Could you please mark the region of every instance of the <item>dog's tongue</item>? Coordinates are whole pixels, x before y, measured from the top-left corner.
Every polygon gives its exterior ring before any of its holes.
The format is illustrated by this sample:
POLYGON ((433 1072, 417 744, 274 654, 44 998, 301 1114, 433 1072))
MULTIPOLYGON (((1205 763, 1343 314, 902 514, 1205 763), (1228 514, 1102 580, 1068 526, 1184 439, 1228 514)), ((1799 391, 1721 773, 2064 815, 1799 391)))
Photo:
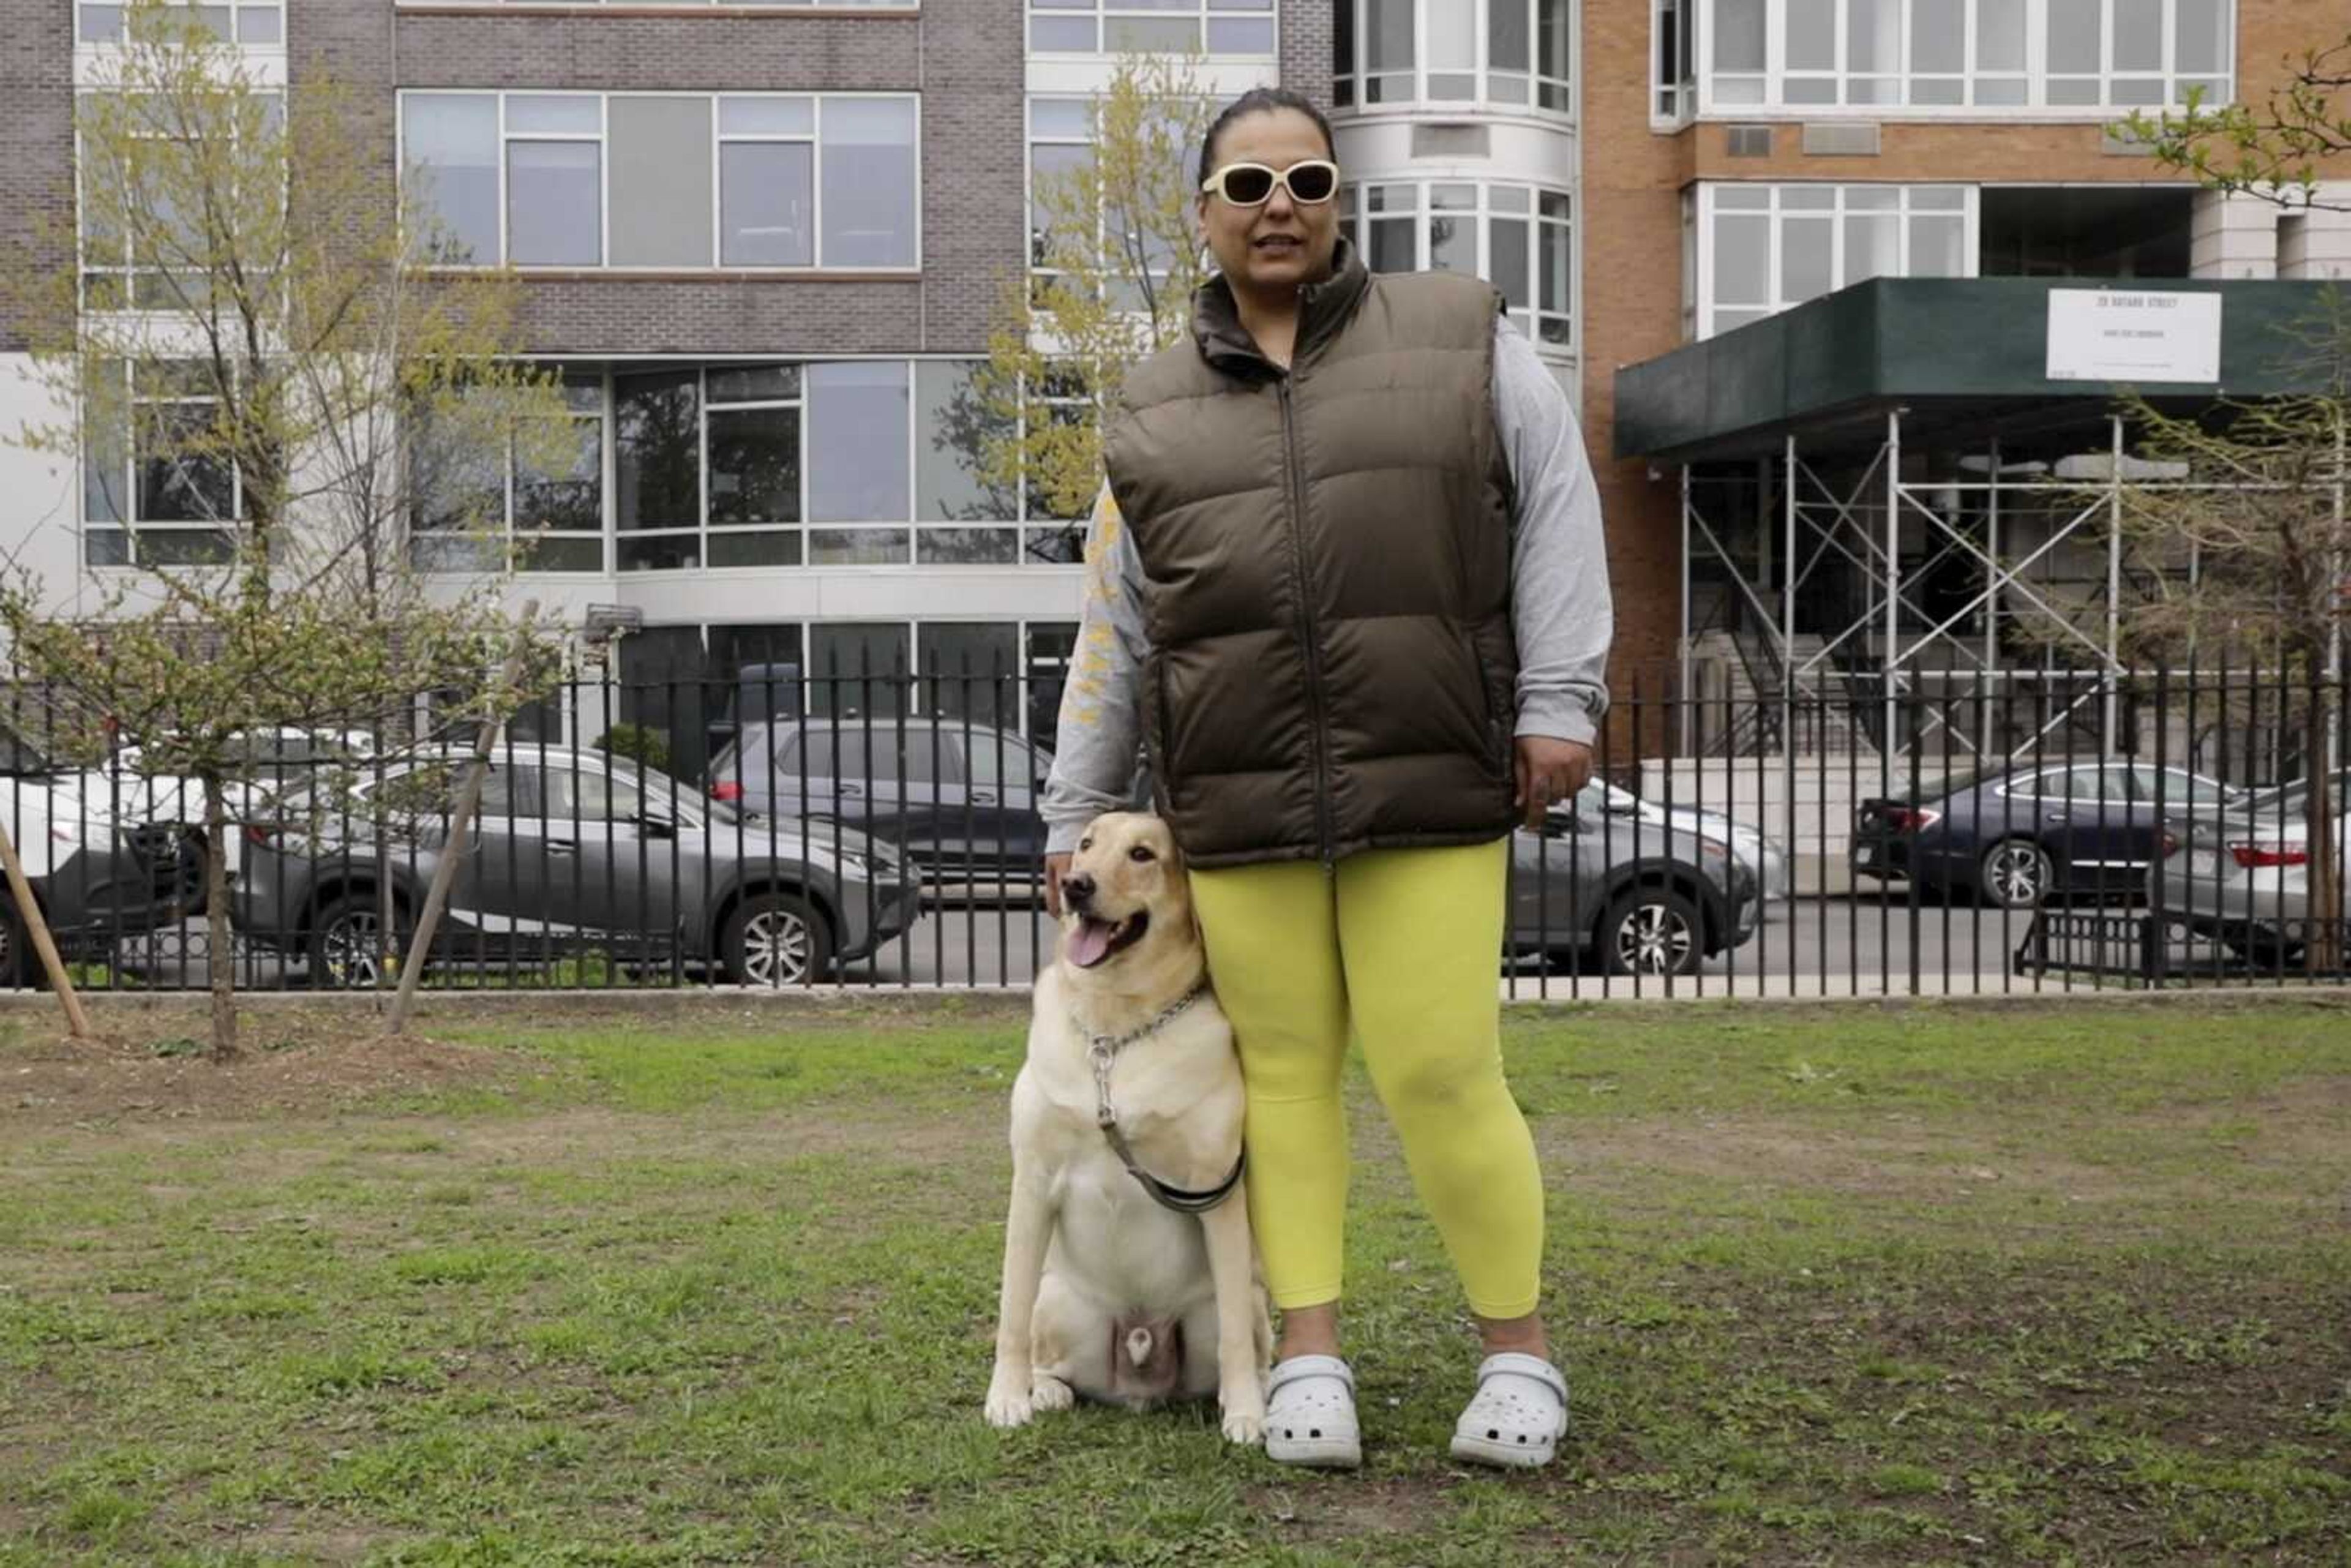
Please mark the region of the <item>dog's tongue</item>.
POLYGON ((1100 963, 1107 955, 1115 929, 1112 925, 1092 919, 1081 919, 1078 927, 1068 936, 1066 949, 1067 960, 1079 968, 1090 968, 1100 963))

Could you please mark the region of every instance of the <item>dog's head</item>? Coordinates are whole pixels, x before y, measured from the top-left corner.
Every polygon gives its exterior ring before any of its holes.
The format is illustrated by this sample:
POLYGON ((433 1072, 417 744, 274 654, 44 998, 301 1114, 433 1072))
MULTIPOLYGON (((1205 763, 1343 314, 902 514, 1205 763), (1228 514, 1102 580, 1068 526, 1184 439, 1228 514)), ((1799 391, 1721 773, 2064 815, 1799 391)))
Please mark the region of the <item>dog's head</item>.
POLYGON ((1159 955, 1195 946, 1197 939, 1184 865, 1166 823, 1154 815, 1110 812, 1090 822, 1062 881, 1064 956, 1077 969, 1094 970, 1132 955, 1159 955))

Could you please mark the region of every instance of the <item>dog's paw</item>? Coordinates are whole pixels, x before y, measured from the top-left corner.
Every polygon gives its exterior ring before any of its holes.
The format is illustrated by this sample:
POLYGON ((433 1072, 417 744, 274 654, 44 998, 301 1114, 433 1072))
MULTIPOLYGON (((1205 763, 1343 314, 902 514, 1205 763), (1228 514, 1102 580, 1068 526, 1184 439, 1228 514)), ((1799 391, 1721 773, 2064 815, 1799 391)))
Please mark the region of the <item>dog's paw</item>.
POLYGON ((990 1426, 1003 1430, 1024 1426, 1030 1421, 1035 1410, 1035 1404, 1030 1388, 1020 1380, 1010 1378, 1000 1371, 992 1378, 985 1406, 985 1416, 990 1426))
POLYGON ((1070 1384, 1059 1377, 1041 1373, 1033 1379, 1030 1391, 1030 1406, 1035 1415, 1069 1410, 1075 1403, 1074 1391, 1070 1384))
POLYGON ((1262 1391, 1258 1380, 1251 1377, 1243 1385, 1221 1389, 1219 1397, 1223 1411, 1222 1430, 1227 1440, 1237 1445, 1257 1445, 1262 1443, 1265 1427, 1265 1405, 1262 1391))

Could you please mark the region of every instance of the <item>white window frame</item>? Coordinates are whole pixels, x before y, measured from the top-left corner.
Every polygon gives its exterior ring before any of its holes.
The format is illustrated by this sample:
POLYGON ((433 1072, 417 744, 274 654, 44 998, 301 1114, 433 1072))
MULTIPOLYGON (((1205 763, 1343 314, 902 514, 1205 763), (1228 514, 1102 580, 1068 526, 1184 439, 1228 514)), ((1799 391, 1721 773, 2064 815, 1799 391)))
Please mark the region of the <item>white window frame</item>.
POLYGON ((1759 310, 1767 318, 1805 302, 1787 299, 1784 281, 1785 228, 1792 214, 1800 221, 1827 220, 1832 234, 1830 293, 1846 287, 1846 217, 1863 213, 1882 214, 1886 209, 1848 206, 1849 193, 1858 190, 1899 193, 1898 204, 1892 210, 1899 240, 1895 270, 1876 277, 1911 277, 1912 218, 1926 215, 1962 218, 1962 278, 1980 276, 1981 242, 1980 188, 1947 183, 1872 183, 1793 182, 1776 183, 1705 182, 1698 186, 1695 219, 1698 263, 1695 301, 1695 331, 1699 340, 1718 335, 1717 312, 1759 310), (1716 218, 1726 210, 1740 217, 1765 216, 1770 225, 1766 298, 1754 304, 1717 302, 1715 287, 1717 261, 1716 218), (1797 209, 1786 206, 1783 193, 1792 189, 1834 192, 1831 206, 1797 209), (1724 190, 1768 193, 1768 206, 1722 209, 1717 200, 1724 190), (1956 208, 1914 206, 1917 192, 1961 193, 1963 202, 1956 208))
POLYGON ((118 433, 122 447, 115 480, 121 485, 117 519, 89 517, 87 478, 91 455, 86 449, 78 452, 74 482, 82 534, 79 557, 85 570, 96 571, 146 570, 176 566, 202 569, 218 562, 142 562, 141 539, 148 535, 226 536, 234 539, 247 525, 241 470, 234 461, 226 462, 231 484, 231 516, 212 520, 147 519, 139 515, 141 466, 138 438, 141 408, 163 404, 214 405, 220 400, 210 392, 143 392, 130 382, 137 368, 126 360, 113 367, 123 378, 125 427, 118 433), (94 562, 89 559, 92 532, 111 532, 123 536, 126 559, 119 562, 94 562))
MULTIPOLYGON (((532 529, 528 537, 577 540, 597 538, 599 547, 596 565, 559 568, 523 564, 517 567, 519 573, 574 580, 589 575, 610 575, 612 560, 611 478, 611 410, 608 386, 580 378, 565 381, 562 392, 592 388, 599 392, 593 409, 569 401, 561 419, 569 425, 596 424, 599 434, 599 527, 593 534, 585 529, 532 529)), ((515 440, 510 434, 504 438, 501 457, 501 515, 496 519, 486 518, 471 541, 501 549, 511 561, 517 538, 516 507, 520 480, 515 440)), ((455 542, 469 537, 455 530, 415 528, 412 521, 403 523, 413 565, 429 575, 458 577, 480 574, 503 568, 439 566, 422 559, 418 546, 427 540, 455 542)))
MULTIPOLYGON (((193 9, 231 11, 229 36, 216 35, 222 43, 256 54, 282 54, 286 51, 287 0, 182 0, 193 9), (276 13, 277 22, 275 39, 246 40, 244 37, 246 13, 276 13)), ((129 8, 121 0, 74 0, 74 36, 78 48, 99 51, 120 49, 122 39, 88 37, 83 26, 89 13, 111 10, 120 13, 129 8)))
POLYGON ((1698 78, 1700 74, 1697 48, 1697 15, 1701 0, 1652 0, 1649 60, 1651 94, 1649 113, 1652 129, 1676 131, 1693 122, 1698 114, 1698 78), (1676 46, 1670 73, 1663 42, 1668 19, 1675 29, 1676 46))
MULTIPOLYGON (((922 0, 660 0, 665 13, 673 9, 684 16, 738 13, 743 11, 791 13, 872 12, 895 13, 919 11, 922 0)), ((645 0, 561 0, 552 5, 546 0, 394 0, 398 9, 459 10, 538 15, 599 12, 610 6, 642 5, 645 0)))
POLYGON ((1333 103, 1337 111, 1367 119, 1383 115, 1433 112, 1529 117, 1552 123, 1573 120, 1576 111, 1575 78, 1583 40, 1580 35, 1581 0, 1473 0, 1473 61, 1468 70, 1447 69, 1432 73, 1429 64, 1428 10, 1426 0, 1413 0, 1412 96, 1364 102, 1365 83, 1373 74, 1367 68, 1368 0, 1332 0, 1332 4, 1352 7, 1355 55, 1344 71, 1334 73, 1333 103), (1523 99, 1499 99, 1491 94, 1490 11, 1495 5, 1518 4, 1527 8, 1529 62, 1527 71, 1501 73, 1526 76, 1530 94, 1523 99), (1568 76, 1552 78, 1540 70, 1541 10, 1552 3, 1563 6, 1569 47, 1568 76), (1472 97, 1433 99, 1427 90, 1430 75, 1470 75, 1475 84, 1472 97), (1561 100, 1555 107, 1542 102, 1544 90, 1555 89, 1561 100))
POLYGON ((612 160, 609 149, 609 105, 620 98, 705 98, 710 105, 711 264, 702 267, 686 265, 615 266, 601 258, 596 263, 514 263, 522 275, 589 271, 611 275, 704 273, 718 276, 768 275, 795 277, 817 274, 916 277, 922 274, 924 258, 924 115, 919 92, 676 92, 650 89, 619 91, 450 88, 402 89, 397 95, 395 156, 403 179, 411 167, 406 153, 407 106, 415 98, 493 97, 497 99, 497 256, 464 263, 434 263, 436 270, 491 269, 499 266, 511 251, 508 214, 509 146, 516 141, 593 141, 599 148, 599 258, 611 256, 612 160), (914 105, 913 264, 898 267, 827 265, 821 194, 824 177, 823 107, 828 100, 854 99, 901 101, 914 105), (779 142, 806 141, 812 142, 811 182, 812 263, 805 266, 726 266, 720 262, 723 220, 719 148, 726 141, 779 142), (723 100, 752 99, 812 102, 815 131, 809 139, 782 133, 722 133, 720 113, 723 100), (529 98, 593 98, 599 101, 599 130, 595 132, 512 131, 507 110, 510 101, 529 98))
MULTIPOLYGON (((1938 119, 2108 121, 2133 108, 2179 108, 2186 102, 2185 82, 2219 81, 2222 89, 2204 96, 2207 108, 2234 101, 2237 90, 2239 13, 2236 0, 2224 0, 2224 57, 2214 73, 2189 72, 2179 68, 2179 0, 2164 0, 2163 68, 2158 72, 2116 69, 2115 0, 2101 0, 2101 65, 2095 76, 2068 72, 2061 80, 2097 82, 2097 102, 2083 106, 2049 102, 2048 0, 2025 0, 2025 62, 2021 69, 1981 70, 1978 64, 1978 0, 1940 0, 1936 3, 1966 5, 1961 70, 1918 74, 1910 68, 1910 5, 1900 6, 1897 82, 1901 100, 1894 103, 1848 103, 1851 0, 1835 0, 1834 69, 1791 71, 1786 65, 1788 0, 1766 0, 1766 50, 1761 102, 1725 101, 1719 94, 1711 56, 1716 0, 1654 0, 1653 16, 1676 5, 1698 7, 1702 12, 1694 55, 1698 118, 1712 120, 1938 119), (1963 86, 1962 103, 1948 105, 1910 103, 1912 83, 1921 79, 1956 79, 1963 86), (1978 82, 1986 76, 2023 81, 2026 101, 2021 104, 1977 103, 1978 82), (1792 103, 1786 93, 1791 79, 1823 80, 1835 84, 1834 103, 1792 103), (2160 84, 2155 103, 2137 104, 2116 100, 2116 82, 2149 81, 2160 84)), ((1653 32, 1651 75, 1656 88, 1656 45, 1653 32)), ((1760 73, 1726 73, 1745 81, 1760 73)))
POLYGON ((1125 0, 1074 0, 1063 5, 1048 5, 1029 0, 1023 7, 1023 45, 1029 58, 1058 59, 1098 59, 1114 57, 1122 51, 1103 47, 1104 28, 1113 20, 1162 20, 1193 18, 1200 23, 1196 47, 1204 58, 1215 61, 1272 61, 1280 51, 1280 0, 1270 0, 1265 8, 1252 9, 1217 4, 1217 0, 1198 0, 1155 6, 1125 0), (1216 19, 1264 19, 1269 25, 1270 45, 1265 51, 1211 51, 1207 42, 1209 21, 1216 19), (1034 24, 1039 18, 1075 18, 1083 16, 1094 21, 1094 47, 1084 49, 1050 48, 1036 45, 1034 24))
POLYGON ((1341 230, 1369 263, 1369 224, 1375 218, 1410 217, 1415 236, 1415 269, 1432 268, 1431 220, 1435 214, 1431 186, 1472 185, 1477 193, 1475 208, 1447 209, 1475 218, 1479 276, 1490 281, 1493 219, 1523 220, 1528 225, 1528 277, 1531 298, 1513 318, 1543 358, 1553 360, 1573 359, 1581 350, 1580 275, 1575 193, 1566 187, 1523 181, 1466 175, 1449 178, 1420 174, 1404 178, 1348 181, 1342 188, 1341 230), (1566 300, 1562 310, 1542 308, 1542 238, 1547 226, 1562 231, 1569 259, 1566 300), (1411 211, 1391 210, 1375 214, 1369 210, 1366 192, 1371 186, 1410 188, 1415 198, 1411 211), (1504 188, 1526 193, 1528 204, 1522 212, 1496 206, 1492 193, 1504 188), (1568 204, 1565 217, 1548 216, 1541 210, 1544 196, 1557 197, 1568 204), (1545 324, 1556 322, 1566 330, 1564 340, 1544 336, 1545 324))

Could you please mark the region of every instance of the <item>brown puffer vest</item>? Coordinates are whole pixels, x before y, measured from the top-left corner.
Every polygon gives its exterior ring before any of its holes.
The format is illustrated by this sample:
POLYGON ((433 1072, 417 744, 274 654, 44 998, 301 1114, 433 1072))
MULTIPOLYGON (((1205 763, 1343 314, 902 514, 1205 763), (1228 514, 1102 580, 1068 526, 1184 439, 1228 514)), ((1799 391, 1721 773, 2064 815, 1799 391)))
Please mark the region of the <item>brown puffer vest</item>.
POLYGON ((1492 345, 1499 296, 1478 279, 1446 274, 1370 276, 1343 241, 1333 277, 1304 290, 1292 367, 1286 374, 1255 349, 1220 278, 1196 298, 1193 342, 1172 346, 1131 371, 1105 445, 1110 484, 1144 564, 1149 643, 1143 706, 1158 805, 1192 864, 1206 867, 1310 857, 1329 862, 1364 848, 1487 842, 1510 831, 1516 659, 1510 613, 1512 495, 1492 415, 1492 345))

